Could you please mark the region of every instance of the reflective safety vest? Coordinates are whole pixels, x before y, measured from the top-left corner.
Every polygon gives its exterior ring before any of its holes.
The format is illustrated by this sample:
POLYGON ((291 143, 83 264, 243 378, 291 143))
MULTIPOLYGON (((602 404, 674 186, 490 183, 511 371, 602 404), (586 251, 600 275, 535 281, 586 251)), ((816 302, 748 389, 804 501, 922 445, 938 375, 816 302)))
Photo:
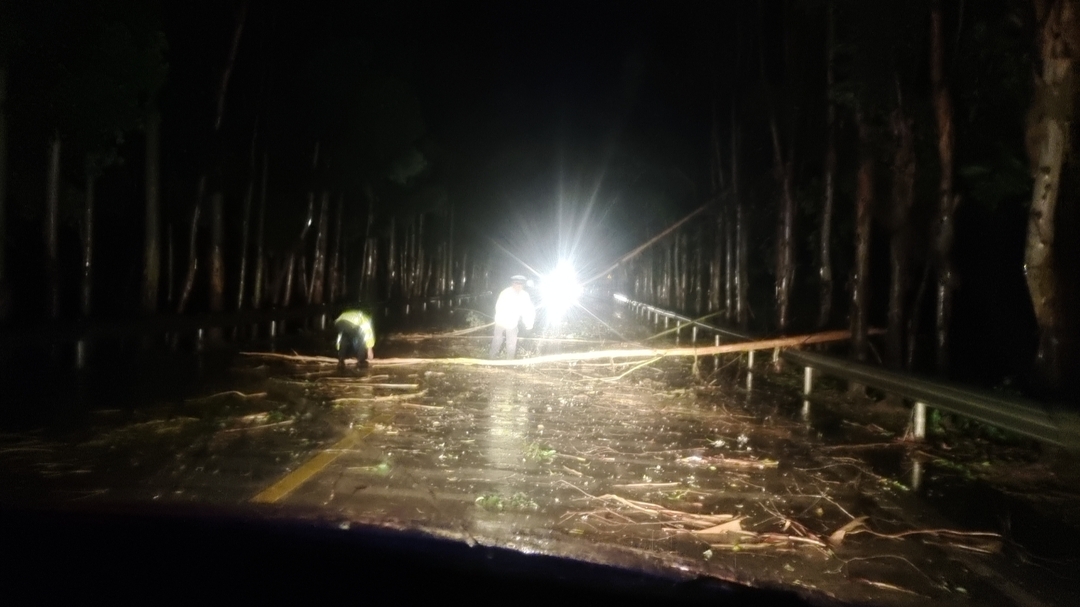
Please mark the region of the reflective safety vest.
MULTIPOLYGON (((364 339, 365 347, 371 349, 375 344, 375 335, 372 327, 370 318, 365 314, 358 310, 346 310, 336 319, 335 323, 344 321, 358 328, 364 339)), ((340 347, 341 337, 339 333, 337 347, 340 347)))

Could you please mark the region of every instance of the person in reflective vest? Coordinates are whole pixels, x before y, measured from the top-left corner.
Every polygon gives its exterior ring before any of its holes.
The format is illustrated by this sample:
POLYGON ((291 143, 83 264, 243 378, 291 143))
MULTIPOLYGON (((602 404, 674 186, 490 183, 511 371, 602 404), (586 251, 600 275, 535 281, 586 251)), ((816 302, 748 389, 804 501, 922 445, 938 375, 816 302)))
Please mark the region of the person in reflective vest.
POLYGON ((335 320, 335 327, 338 332, 336 344, 339 369, 344 367, 345 360, 351 350, 357 356, 357 366, 361 368, 366 367, 369 361, 374 359, 373 348, 375 344, 375 337, 370 318, 360 310, 350 309, 345 311, 335 320), (366 354, 366 358, 362 355, 366 354))
POLYGON ((519 322, 524 322, 526 330, 532 330, 535 318, 535 310, 528 292, 523 289, 527 279, 519 274, 511 278, 512 285, 501 292, 497 300, 495 310, 495 325, 494 336, 490 347, 489 358, 496 359, 505 338, 507 359, 514 359, 516 351, 516 345, 519 326, 519 322))

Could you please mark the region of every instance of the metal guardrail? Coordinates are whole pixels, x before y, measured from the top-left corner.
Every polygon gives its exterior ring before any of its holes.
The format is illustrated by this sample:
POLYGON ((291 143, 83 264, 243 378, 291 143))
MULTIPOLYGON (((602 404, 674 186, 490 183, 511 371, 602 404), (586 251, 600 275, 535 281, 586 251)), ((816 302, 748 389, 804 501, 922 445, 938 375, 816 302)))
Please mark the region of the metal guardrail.
MULTIPOLYGON (((917 439, 925 439, 927 406, 944 410, 1039 441, 1073 450, 1080 450, 1080 413, 1059 407, 1053 408, 1032 400, 885 369, 817 353, 793 349, 773 353, 794 364, 804 367, 804 397, 811 393, 815 371, 875 388, 913 401, 913 433, 917 439)), ((672 312, 616 295, 615 299, 656 322, 660 318, 671 319, 749 341, 759 339, 752 336, 702 323, 672 312)), ((753 350, 747 364, 753 368, 753 350)))
POLYGON ((1072 449, 1080 449, 1080 415, 1061 409, 1052 409, 1036 401, 890 370, 883 369, 818 353, 787 349, 781 355, 783 359, 804 367, 804 394, 810 394, 814 370, 894 394, 915 401, 914 435, 918 438, 925 438, 925 407, 934 407, 1047 443, 1072 449))
MULTIPOLYGON (((718 335, 724 335, 748 341, 754 339, 747 334, 709 324, 645 303, 632 300, 621 294, 614 294, 615 301, 626 304, 638 313, 652 319, 658 324, 659 320, 663 317, 665 328, 669 327, 669 323, 672 319, 681 325, 690 326, 695 329, 700 328, 718 335)), ((696 331, 693 338, 696 342, 696 331)))

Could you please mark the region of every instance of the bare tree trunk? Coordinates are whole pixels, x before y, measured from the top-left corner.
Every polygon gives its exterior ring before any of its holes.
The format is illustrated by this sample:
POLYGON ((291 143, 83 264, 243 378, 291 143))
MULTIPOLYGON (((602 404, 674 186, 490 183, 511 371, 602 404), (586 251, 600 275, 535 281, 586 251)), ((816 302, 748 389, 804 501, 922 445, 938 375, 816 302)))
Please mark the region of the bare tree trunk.
POLYGON ((445 294, 449 294, 454 292, 457 285, 455 280, 454 269, 454 208, 451 203, 449 210, 449 221, 447 243, 447 249, 446 253, 448 268, 447 266, 448 282, 445 294))
POLYGON ((682 286, 682 278, 683 274, 682 261, 683 238, 681 232, 677 232, 674 237, 674 243, 672 265, 672 290, 674 303, 674 307, 682 311, 684 310, 684 298, 685 292, 682 286))
POLYGON ((312 293, 311 287, 312 283, 309 279, 307 269, 307 254, 302 251, 299 255, 299 268, 298 270, 300 282, 298 288, 300 295, 309 306, 312 303, 310 298, 312 293))
POLYGON ((393 299, 395 295, 400 290, 396 288, 399 281, 399 272, 397 261, 398 257, 396 233, 396 218, 391 216, 390 220, 387 265, 387 273, 388 277, 387 286, 387 299, 393 299))
POLYGON ((257 225, 254 283, 253 288, 252 307, 258 309, 262 307, 264 296, 263 288, 265 280, 265 253, 264 246, 265 220, 268 174, 268 153, 264 152, 263 158, 259 207, 257 225))
POLYGON ((891 233, 890 244, 891 273, 887 339, 888 363, 894 368, 900 369, 904 363, 904 313, 906 297, 909 286, 909 216, 914 197, 914 185, 916 165, 913 122, 904 112, 900 98, 899 80, 897 80, 898 104, 891 116, 891 125, 896 144, 892 173, 892 204, 890 222, 891 233))
POLYGON ((169 221, 167 229, 167 271, 166 300, 170 309, 174 300, 174 287, 175 283, 174 276, 174 250, 173 225, 169 221))
POLYGON ((460 280, 458 284, 459 289, 458 293, 465 294, 470 292, 471 282, 468 282, 468 272, 467 272, 469 260, 469 252, 467 248, 462 251, 461 262, 460 280))
POLYGON ((148 112, 146 127, 145 179, 144 259, 142 299, 143 313, 152 314, 157 310, 160 276, 160 187, 159 183, 160 165, 160 114, 156 106, 148 112))
POLYGON ((724 269, 724 254, 726 222, 724 215, 724 208, 718 200, 716 204, 715 233, 713 241, 713 258, 710 265, 710 291, 709 306, 712 311, 718 311, 723 307, 724 303, 723 287, 725 278, 724 269))
MULTIPOLYGON (((246 20, 248 1, 243 0, 238 9, 229 54, 222 70, 216 97, 216 110, 213 128, 212 150, 215 155, 219 153, 221 127, 223 122, 228 87, 246 20)), ((206 172, 200 178, 192 225, 188 272, 178 305, 178 313, 184 313, 194 282, 197 266, 197 227, 200 214, 202 201, 206 188, 206 172)), ((219 310, 223 308, 224 270, 222 259, 219 266, 215 266, 215 261, 221 253, 220 248, 213 243, 220 243, 223 238, 215 238, 212 233, 210 292, 211 307, 219 310)), ((213 232, 217 231, 217 223, 221 218, 218 212, 212 210, 213 232)), ((220 184, 215 183, 215 196, 220 196, 220 184)), ((212 171, 216 178, 218 167, 212 167, 212 171)), ((221 204, 220 198, 215 204, 221 204)), ((223 233, 223 222, 220 229, 223 233)))
POLYGON ((1080 3, 1075 0, 1034 0, 1039 27, 1036 42, 1039 58, 1032 105, 1028 113, 1027 144, 1035 179, 1028 221, 1025 254, 1026 280, 1039 332, 1039 347, 1035 366, 1041 388, 1055 392, 1074 379, 1067 376, 1076 369, 1072 327, 1074 309, 1070 308, 1065 291, 1070 278, 1066 276, 1056 255, 1055 221, 1064 164, 1073 147, 1070 137, 1077 98, 1076 58, 1080 36, 1080 3))
POLYGON ((414 297, 425 295, 424 290, 426 286, 423 280, 423 274, 425 263, 425 257, 423 245, 424 219, 425 215, 420 214, 418 218, 418 223, 416 233, 414 237, 414 244, 416 251, 414 258, 414 273, 416 278, 414 294, 414 297))
POLYGON ((781 207, 778 220, 777 233, 776 283, 777 319, 777 328, 781 334, 786 333, 789 322, 790 298, 794 276, 794 237, 795 201, 792 189, 792 160, 789 155, 785 160, 780 141, 779 129, 774 109, 770 117, 770 127, 772 138, 775 176, 781 187, 781 207))
POLYGON ((338 274, 339 278, 338 295, 340 300, 348 300, 348 285, 347 281, 348 271, 348 255, 344 255, 341 260, 341 265, 338 274))
POLYGON ((84 202, 84 212, 82 237, 83 251, 82 278, 80 304, 80 310, 82 318, 90 318, 92 306, 93 235, 94 225, 94 210, 96 177, 92 169, 87 167, 85 177, 85 184, 86 190, 84 202))
POLYGON ((326 260, 329 205, 330 194, 324 190, 321 203, 312 266, 312 273, 308 300, 311 305, 321 305, 323 302, 325 289, 324 280, 326 260))
MULTIPOLYGON (((713 176, 712 191, 716 215, 714 247, 714 258, 710 284, 711 288, 710 307, 714 310, 719 310, 722 304, 721 289, 725 275, 722 271, 725 240, 724 236, 727 223, 723 201, 724 177, 719 130, 719 120, 715 95, 712 103, 711 130, 712 155, 711 172, 713 176)), ((727 310, 725 316, 730 315, 727 310)))
POLYGON ((672 243, 665 251, 665 258, 662 277, 663 281, 663 303, 666 308, 671 308, 674 303, 672 296, 673 286, 672 287, 673 277, 673 261, 676 236, 672 236, 672 243))
POLYGON ((235 63, 239 45, 246 21, 247 11, 249 4, 248 0, 242 0, 237 12, 236 22, 230 47, 230 53, 222 71, 216 102, 216 114, 214 126, 214 132, 219 133, 222 125, 225 107, 227 89, 235 63))
POLYGON ((856 108, 856 120, 859 133, 859 165, 857 175, 855 202, 856 206, 855 231, 856 250, 855 255, 855 271, 852 291, 851 318, 852 348, 854 359, 865 362, 868 352, 868 322, 869 288, 871 221, 873 202, 874 174, 874 161, 872 153, 869 129, 860 108, 856 108))
POLYGON ((938 128, 938 145, 941 173, 938 197, 937 229, 934 244, 934 255, 937 272, 936 341, 938 372, 944 374, 948 368, 948 338, 955 281, 951 256, 954 234, 955 211, 960 199, 953 192, 953 155, 954 141, 953 112, 950 94, 944 78, 944 38, 940 0, 935 0, 932 5, 931 18, 931 79, 933 91, 933 102, 938 128))
POLYGON ((8 141, 6 104, 7 96, 7 65, 0 65, 0 321, 4 320, 6 308, 2 300, 8 295, 2 291, 6 288, 7 269, 6 260, 7 234, 6 230, 7 188, 8 179, 7 152, 8 141))
POLYGON ((177 310, 180 315, 184 312, 193 287, 197 268, 197 238, 199 221, 201 213, 201 206, 206 184, 206 178, 203 174, 198 184, 195 204, 192 215, 190 234, 188 269, 180 296, 177 310))
POLYGON ((725 321, 730 323, 736 318, 735 309, 735 281, 734 272, 735 250, 735 236, 734 213, 729 201, 723 212, 725 217, 724 224, 724 299, 725 321))
POLYGON ((695 236, 696 244, 694 251, 693 277, 695 296, 695 315, 700 316, 702 312, 704 290, 702 282, 703 264, 703 257, 702 252, 704 247, 703 236, 703 231, 700 223, 696 230, 695 236))
POLYGON ((738 129, 735 106, 733 102, 732 115, 731 176, 732 186, 732 195, 735 207, 736 259, 736 318, 740 327, 746 329, 749 318, 748 291, 749 232, 744 204, 739 194, 738 147, 738 129))
POLYGON ((334 229, 334 243, 329 275, 329 289, 328 298, 330 303, 336 303, 340 294, 344 298, 344 289, 340 287, 341 277, 341 262, 342 264, 341 253, 342 245, 341 240, 342 236, 341 231, 343 218, 344 194, 339 194, 339 197, 336 209, 336 219, 334 229))
POLYGON ((836 107, 832 99, 835 82, 834 66, 835 62, 835 4, 830 0, 828 7, 828 27, 826 57, 826 85, 828 98, 826 119, 826 148, 823 183, 824 195, 820 229, 819 269, 820 289, 820 297, 818 327, 823 328, 828 325, 830 319, 834 285, 831 256, 831 234, 834 203, 836 165, 837 161, 836 142, 836 107))
POLYGON ((249 168, 249 179, 243 203, 241 226, 241 248, 238 275, 237 306, 238 310, 242 309, 246 291, 246 280, 249 245, 251 209, 254 196, 256 172, 256 149, 257 125, 252 136, 251 150, 249 168))
POLYGON ((917 337, 919 329, 922 306, 933 263, 929 261, 925 265, 924 270, 911 306, 907 323, 907 346, 905 366, 906 370, 914 370, 915 366, 915 357, 917 349, 917 337))
POLYGON ((213 312, 219 312, 224 310, 224 298, 225 276, 223 245, 224 247, 224 201, 222 192, 216 190, 211 196, 211 247, 209 264, 210 268, 209 309, 213 312))
POLYGON ((60 185, 61 142, 59 130, 54 130, 49 145, 49 160, 46 197, 46 207, 44 231, 46 280, 47 284, 47 307, 49 318, 54 320, 60 317, 60 308, 58 244, 58 224, 60 185))
MULTIPOLYGON (((294 288, 293 283, 295 274, 297 257, 304 255, 303 247, 306 239, 306 235, 310 229, 313 222, 314 208, 314 199, 309 197, 309 205, 306 218, 300 236, 295 245, 291 248, 286 265, 285 276, 285 283, 282 306, 287 307, 291 304, 292 292, 294 288)), ((301 281, 300 290, 305 294, 307 293, 305 285, 306 276, 302 276, 301 281)))

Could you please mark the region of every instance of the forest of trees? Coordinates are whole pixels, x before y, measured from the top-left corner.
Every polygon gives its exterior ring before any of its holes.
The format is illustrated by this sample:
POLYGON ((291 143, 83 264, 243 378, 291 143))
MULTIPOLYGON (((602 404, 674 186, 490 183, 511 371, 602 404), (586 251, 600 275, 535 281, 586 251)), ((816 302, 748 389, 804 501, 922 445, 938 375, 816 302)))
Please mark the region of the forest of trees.
MULTIPOLYGON (((1078 193, 1073 131, 1080 38, 1080 0, 921 0, 892 4, 855 0, 760 0, 699 15, 668 15, 700 40, 686 54, 655 57, 630 74, 643 88, 664 80, 657 75, 678 62, 692 87, 664 94, 693 96, 698 128, 689 163, 675 170, 641 127, 618 143, 608 181, 621 179, 639 195, 610 216, 629 221, 617 231, 641 242, 698 205, 710 203, 709 221, 695 221, 623 265, 615 276, 634 297, 695 314, 719 311, 726 322, 765 333, 850 325, 854 358, 955 376, 959 358, 990 343, 1004 351, 998 370, 1027 378, 1026 387, 1048 395, 1076 389, 1079 290, 1078 193), (882 353, 866 338, 869 326, 887 326, 882 353), (645 192, 682 192, 643 203, 645 192)), ((181 8, 136 0, 22 0, 0 4, 0 323, 209 312, 354 301, 385 302, 491 289, 492 247, 475 233, 493 204, 479 204, 464 181, 482 173, 464 166, 471 133, 430 133, 431 107, 424 105, 401 55, 364 36, 318 36, 302 53, 279 49, 278 36, 294 25, 247 0, 221 3, 219 23, 201 29, 201 43, 170 35, 169 23, 192 19, 181 8)))
POLYGON ((1080 47, 1080 4, 1069 0, 971 3, 943 0, 887 4, 834 1, 779 1, 758 3, 756 13, 719 37, 732 46, 720 54, 739 59, 713 66, 726 94, 713 98, 710 185, 717 221, 673 237, 633 263, 625 277, 638 298, 697 314, 722 309, 728 322, 784 334, 797 324, 804 328, 848 324, 853 331, 852 356, 858 360, 872 359, 867 329, 878 322, 888 328, 883 348, 872 357, 892 367, 949 375, 955 356, 967 356, 980 345, 954 343, 958 289, 967 289, 962 314, 983 320, 981 347, 1031 354, 1012 374, 1024 376, 1030 390, 1061 394, 1075 388, 1078 337, 1075 319, 1080 271, 1076 246, 1076 187, 1071 185, 1074 54, 1080 47), (1019 281, 1025 281, 1026 301, 1009 300, 1019 281))

